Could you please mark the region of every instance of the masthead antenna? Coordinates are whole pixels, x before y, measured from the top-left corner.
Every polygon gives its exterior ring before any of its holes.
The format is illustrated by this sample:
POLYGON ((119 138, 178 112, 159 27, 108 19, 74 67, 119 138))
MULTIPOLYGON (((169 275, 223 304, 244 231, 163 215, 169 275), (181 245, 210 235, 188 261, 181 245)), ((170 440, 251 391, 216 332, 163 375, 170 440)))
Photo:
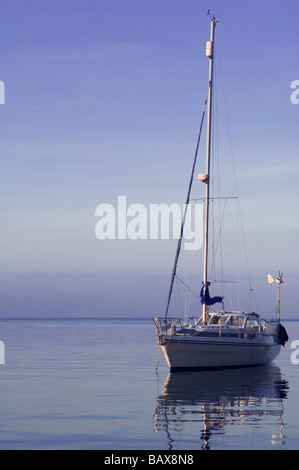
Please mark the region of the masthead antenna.
POLYGON ((210 17, 213 22, 214 20, 216 24, 219 20, 220 19, 215 19, 217 18, 213 15, 212 17, 210 10, 208 10, 207 15, 210 16, 210 17))

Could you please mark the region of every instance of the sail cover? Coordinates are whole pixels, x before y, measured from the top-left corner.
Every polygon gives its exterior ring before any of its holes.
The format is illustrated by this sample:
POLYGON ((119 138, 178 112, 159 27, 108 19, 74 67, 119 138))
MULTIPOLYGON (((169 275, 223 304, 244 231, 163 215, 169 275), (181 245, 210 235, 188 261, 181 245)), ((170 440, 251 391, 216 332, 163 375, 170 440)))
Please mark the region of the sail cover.
POLYGON ((209 292, 209 288, 210 282, 208 282, 206 287, 205 290, 205 294, 204 291, 204 284, 202 283, 203 285, 200 294, 201 303, 204 304, 209 305, 213 305, 216 303, 221 303, 223 299, 221 296, 216 296, 211 298, 209 292))

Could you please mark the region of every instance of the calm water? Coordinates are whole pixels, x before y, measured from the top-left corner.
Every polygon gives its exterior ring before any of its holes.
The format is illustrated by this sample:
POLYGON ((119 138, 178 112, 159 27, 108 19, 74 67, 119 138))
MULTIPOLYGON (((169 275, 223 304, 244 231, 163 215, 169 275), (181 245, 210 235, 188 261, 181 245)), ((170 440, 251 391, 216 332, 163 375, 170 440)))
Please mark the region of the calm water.
POLYGON ((164 360, 158 352, 153 322, 149 320, 131 320, 127 322, 112 320, 0 320, 0 339, 6 344, 5 365, 0 365, 0 449, 69 449, 140 450, 261 449, 299 449, 299 365, 291 364, 291 342, 299 338, 299 322, 283 322, 291 339, 272 366, 237 370, 169 374, 164 360), (159 358, 161 358, 157 377, 155 369, 159 358))

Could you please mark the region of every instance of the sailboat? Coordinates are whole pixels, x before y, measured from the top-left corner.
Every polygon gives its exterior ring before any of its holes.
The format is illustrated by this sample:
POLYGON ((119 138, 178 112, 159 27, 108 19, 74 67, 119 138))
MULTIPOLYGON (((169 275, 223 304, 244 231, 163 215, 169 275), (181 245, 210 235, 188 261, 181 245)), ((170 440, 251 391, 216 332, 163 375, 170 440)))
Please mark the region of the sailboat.
MULTIPOLYGON (((234 311, 227 311, 224 307, 224 298, 220 296, 211 297, 209 289, 210 283, 208 276, 209 220, 210 210, 210 165, 211 149, 213 81, 214 41, 215 28, 218 20, 208 12, 211 19, 211 36, 206 45, 206 55, 209 59, 209 70, 208 93, 204 108, 185 208, 181 228, 181 236, 178 243, 172 274, 165 316, 154 318, 158 342, 162 349, 168 365, 171 371, 252 366, 269 364, 276 358, 288 339, 287 332, 280 322, 280 290, 282 282, 282 273, 278 275, 276 281, 278 289, 277 318, 267 321, 256 312, 234 311), (175 278, 177 274, 177 268, 186 217, 186 213, 190 200, 191 189, 203 123, 206 110, 207 110, 207 129, 206 172, 197 177, 205 185, 204 210, 204 241, 203 278, 200 296, 203 311, 200 315, 187 319, 169 318, 168 313, 175 278), (212 312, 212 306, 221 304, 222 308, 212 312)), ((274 279, 269 274, 268 279, 272 286, 274 279)))

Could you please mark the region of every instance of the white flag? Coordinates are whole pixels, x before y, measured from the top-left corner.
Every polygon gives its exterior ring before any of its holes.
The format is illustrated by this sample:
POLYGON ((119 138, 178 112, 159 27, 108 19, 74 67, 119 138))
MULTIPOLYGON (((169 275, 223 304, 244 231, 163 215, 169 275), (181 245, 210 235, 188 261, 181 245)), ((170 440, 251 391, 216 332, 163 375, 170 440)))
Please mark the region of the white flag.
POLYGON ((272 282, 273 284, 274 280, 270 274, 268 274, 268 281, 272 288, 272 282))

